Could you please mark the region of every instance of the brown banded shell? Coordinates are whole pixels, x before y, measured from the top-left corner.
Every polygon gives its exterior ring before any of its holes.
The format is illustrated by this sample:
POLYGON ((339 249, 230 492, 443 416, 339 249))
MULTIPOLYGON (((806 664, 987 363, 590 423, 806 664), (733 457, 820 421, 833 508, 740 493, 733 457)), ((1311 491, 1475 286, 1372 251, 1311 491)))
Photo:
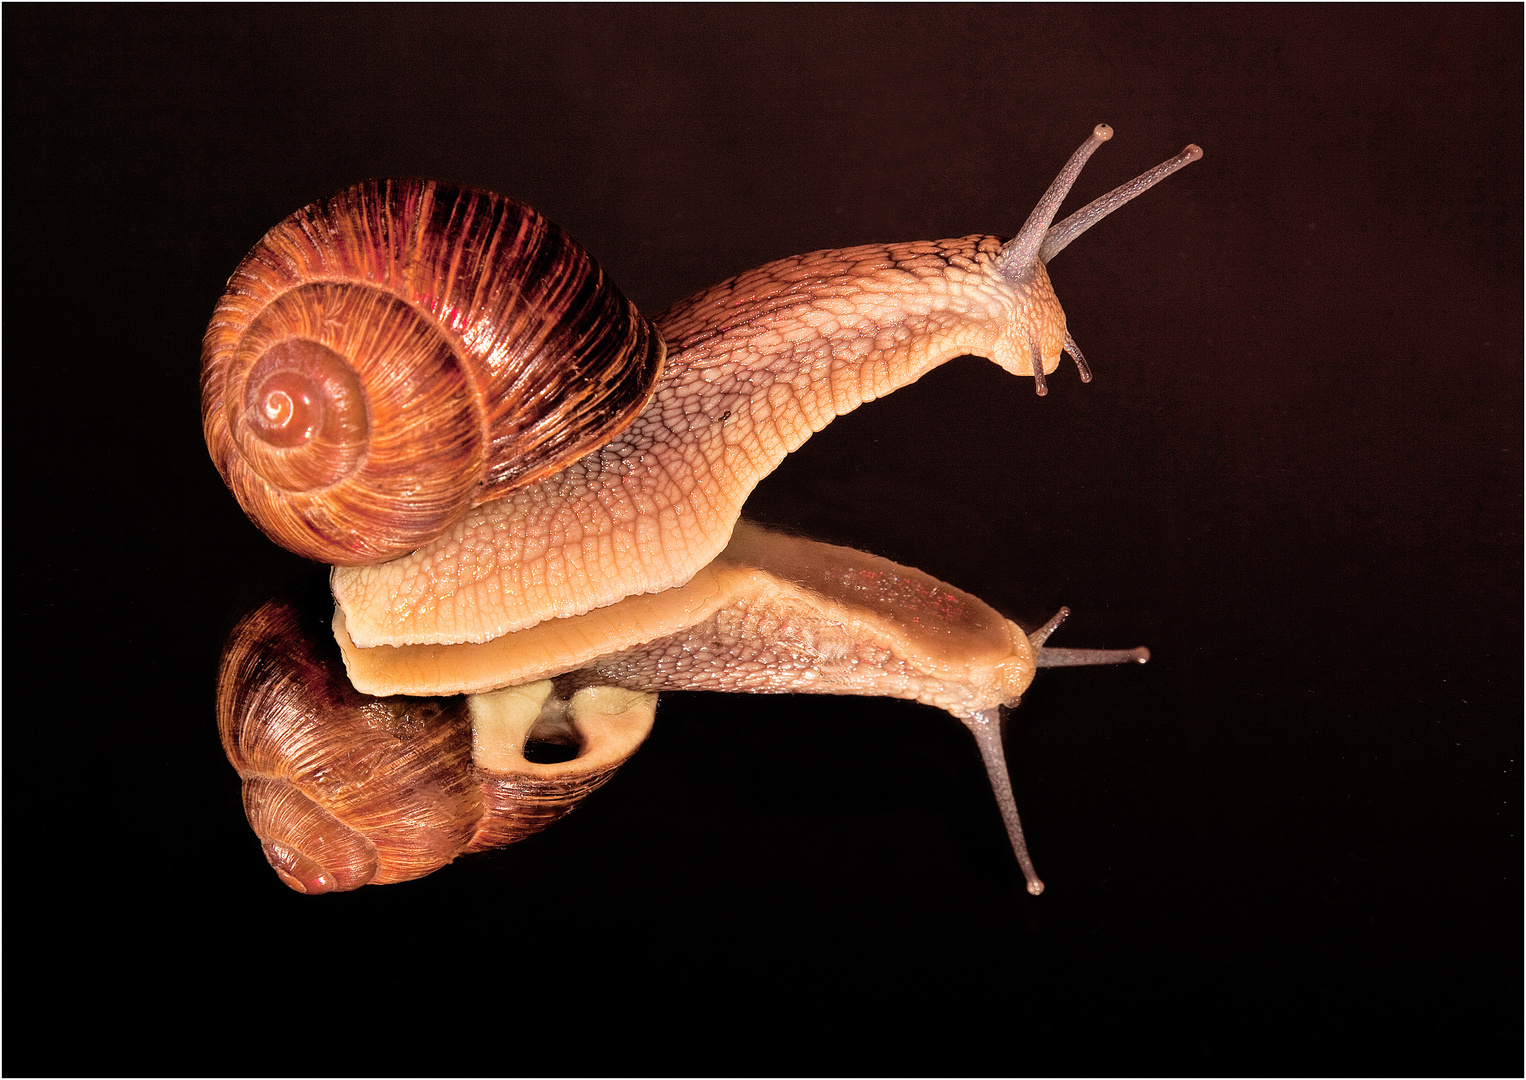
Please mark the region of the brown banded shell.
POLYGON ((204 337, 201 378, 203 427, 212 459, 248 515, 276 542, 304 556, 336 565, 358 565, 394 558, 438 537, 467 509, 555 472, 620 432, 646 406, 666 355, 661 337, 573 239, 529 207, 502 196, 420 179, 365 182, 297 212, 266 234, 233 274, 204 337))
POLYGON ((373 697, 352 689, 328 629, 325 598, 308 601, 272 600, 244 619, 229 637, 218 678, 218 721, 222 745, 242 780, 245 813, 279 879, 301 893, 321 893, 410 880, 426 875, 462 854, 505 845, 545 828, 601 785, 639 746, 653 726, 656 695, 605 687, 559 691, 548 681, 495 694, 453 698, 373 697), (560 761, 537 761, 525 756, 536 743, 561 744, 560 761))
POLYGON ((244 782, 244 808, 270 863, 287 885, 306 893, 342 891, 373 881, 384 883, 412 879, 448 863, 472 839, 483 804, 472 774, 472 729, 463 698, 376 698, 357 692, 331 663, 322 623, 306 615, 306 605, 272 600, 244 619, 230 637, 218 676, 218 724, 224 750, 244 782))

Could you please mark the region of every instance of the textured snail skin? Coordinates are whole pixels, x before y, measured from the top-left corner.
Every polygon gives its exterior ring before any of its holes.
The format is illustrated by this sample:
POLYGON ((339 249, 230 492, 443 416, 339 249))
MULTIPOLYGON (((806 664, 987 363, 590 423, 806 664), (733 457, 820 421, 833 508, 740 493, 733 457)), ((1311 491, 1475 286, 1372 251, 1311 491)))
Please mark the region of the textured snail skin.
POLYGON ((470 506, 545 476, 611 439, 647 404, 665 353, 660 336, 571 238, 527 206, 500 196, 425 180, 365 182, 298 212, 269 232, 232 275, 203 340, 202 423, 212 459, 247 513, 276 542, 310 558, 336 565, 374 562, 406 553, 440 534, 470 506))
POLYGON ((975 597, 918 570, 855 550, 791 536, 742 520, 724 552, 685 586, 658 594, 635 596, 585 615, 555 620, 481 644, 355 648, 346 633, 342 613, 336 614, 335 632, 351 683, 369 693, 422 695, 478 692, 566 674, 571 680, 657 692, 688 689, 758 693, 804 692, 898 697, 928 704, 963 720, 999 705, 1015 705, 1033 678, 1037 654, 1023 630, 975 597))
POLYGON ((857 550, 793 537, 741 521, 726 554, 735 569, 727 575, 725 601, 710 616, 676 633, 593 661, 585 670, 590 681, 652 691, 686 689, 754 693, 816 693, 881 696, 915 700, 965 720, 998 706, 1015 706, 1034 678, 1037 652, 1022 629, 977 598, 920 571, 857 550))
POLYGON ((479 642, 550 619, 580 614, 632 595, 666 589, 689 580, 724 548, 747 496, 764 476, 832 419, 911 382, 943 362, 963 354, 985 355, 1016 375, 1031 375, 1035 343, 1049 372, 1059 364, 1066 324, 1042 264, 1019 286, 995 268, 1003 243, 992 235, 960 239, 823 251, 771 263, 682 301, 658 320, 670 354, 650 404, 614 441, 539 482, 471 510, 445 535, 411 555, 382 565, 336 569, 332 586, 357 646, 479 642))

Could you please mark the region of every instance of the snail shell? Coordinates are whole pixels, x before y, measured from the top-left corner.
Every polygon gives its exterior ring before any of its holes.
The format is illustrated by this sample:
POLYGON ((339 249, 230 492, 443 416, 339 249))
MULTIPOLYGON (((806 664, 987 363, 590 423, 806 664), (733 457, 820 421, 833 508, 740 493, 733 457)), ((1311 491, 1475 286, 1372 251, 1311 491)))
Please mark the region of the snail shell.
POLYGON ((350 686, 328 627, 325 598, 308 600, 274 599, 245 618, 229 637, 218 678, 218 724, 224 750, 242 779, 245 813, 279 879, 300 893, 319 893, 411 880, 428 874, 463 854, 503 846, 538 831, 567 813, 611 776, 651 732, 657 695, 603 686, 557 688, 550 680, 493 694, 464 697, 371 697, 350 686), (535 742, 561 744, 563 761, 530 760, 526 749, 535 742))
POLYGON ((204 337, 201 380, 203 429, 214 463, 248 515, 276 542, 309 558, 335 565, 361 565, 399 556, 439 536, 470 507, 540 479, 608 441, 645 408, 662 368, 666 349, 660 336, 567 233, 515 199, 430 181, 390 180, 362 183, 294 213, 266 235, 233 274, 204 337))

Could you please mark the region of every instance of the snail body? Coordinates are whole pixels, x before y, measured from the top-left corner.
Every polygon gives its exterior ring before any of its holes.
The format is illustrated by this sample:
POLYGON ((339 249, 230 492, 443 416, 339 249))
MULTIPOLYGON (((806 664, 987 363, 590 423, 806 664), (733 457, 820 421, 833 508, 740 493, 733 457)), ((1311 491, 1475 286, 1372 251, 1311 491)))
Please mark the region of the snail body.
POLYGON ((349 636, 342 611, 335 611, 334 630, 351 685, 367 694, 412 696, 483 692, 573 673, 581 679, 649 691, 696 689, 729 692, 790 692, 808 685, 818 692, 900 697, 931 705, 962 719, 986 709, 1016 702, 1030 683, 1037 665, 1036 650, 1023 630, 977 598, 918 570, 849 548, 798 538, 742 519, 723 552, 686 585, 655 594, 641 594, 583 615, 551 621, 480 644, 357 648, 349 636))
POLYGON ((779 260, 701 293, 661 316, 658 324, 669 345, 669 362, 647 410, 613 441, 552 476, 470 511, 440 539, 397 561, 336 571, 332 583, 357 645, 367 646, 483 641, 551 619, 581 614, 637 593, 657 592, 682 584, 719 554, 755 485, 829 421, 911 382, 945 361, 970 353, 992 356, 1014 374, 1032 375, 1033 356, 1023 328, 1037 326, 1052 371, 1064 340, 1064 317, 1041 267, 1026 293, 1012 288, 994 267, 1002 247, 998 237, 971 237, 935 244, 875 245, 779 260))
MULTIPOLYGON (((1042 889, 1028 859, 1001 755, 999 710, 1015 705, 1037 666, 1141 660, 1148 654, 1050 650, 1042 644, 1060 618, 1030 636, 966 593, 869 555, 771 535, 738 521, 747 495, 788 454, 834 418, 909 383, 950 358, 973 352, 1034 381, 1040 395, 1066 351, 1091 379, 1050 282, 1045 263, 1094 222, 1202 154, 1195 146, 1054 225, 1056 209, 1088 157, 1112 132, 1099 124, 1010 242, 988 236, 827 250, 773 262, 701 292, 648 323, 562 232, 513 200, 422 181, 366 183, 300 212, 270 232, 235 274, 207 333, 203 353, 203 422, 214 461, 246 510, 277 542, 333 565, 334 628, 355 686, 386 694, 442 694, 544 684, 554 714, 577 692, 649 694, 671 688, 888 694, 924 701, 959 717, 976 736, 1032 893, 1042 889)), ((224 745, 244 776, 290 813, 292 782, 242 757, 242 720, 224 719, 224 745)), ((492 710, 479 702, 466 709, 479 772, 492 710)), ((281 869, 292 841, 266 841, 267 855, 291 884, 315 881, 313 869, 281 869)), ((493 801, 481 786, 445 784, 469 808, 493 801)), ((264 706, 258 693, 226 715, 264 706)))

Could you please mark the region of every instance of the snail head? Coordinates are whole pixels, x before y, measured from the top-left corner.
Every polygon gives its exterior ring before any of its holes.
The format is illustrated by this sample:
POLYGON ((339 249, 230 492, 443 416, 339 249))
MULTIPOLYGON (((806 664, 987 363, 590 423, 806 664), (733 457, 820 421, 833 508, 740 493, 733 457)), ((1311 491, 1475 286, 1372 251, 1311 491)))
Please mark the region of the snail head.
POLYGON ((1112 128, 1100 123, 1073 154, 1032 211, 1018 235, 1005 244, 994 264, 1013 292, 1018 317, 1009 322, 994 359, 1012 373, 1033 376, 1039 396, 1047 393, 1044 375, 1057 369, 1062 351, 1070 354, 1076 363, 1083 383, 1091 381, 1091 373, 1082 353, 1066 329, 1065 315, 1053 290, 1046 268, 1048 262, 1083 232, 1172 173, 1203 156, 1200 147, 1190 143, 1181 153, 1103 196, 1055 225, 1053 219, 1088 159, 1102 143, 1112 138, 1112 128))

